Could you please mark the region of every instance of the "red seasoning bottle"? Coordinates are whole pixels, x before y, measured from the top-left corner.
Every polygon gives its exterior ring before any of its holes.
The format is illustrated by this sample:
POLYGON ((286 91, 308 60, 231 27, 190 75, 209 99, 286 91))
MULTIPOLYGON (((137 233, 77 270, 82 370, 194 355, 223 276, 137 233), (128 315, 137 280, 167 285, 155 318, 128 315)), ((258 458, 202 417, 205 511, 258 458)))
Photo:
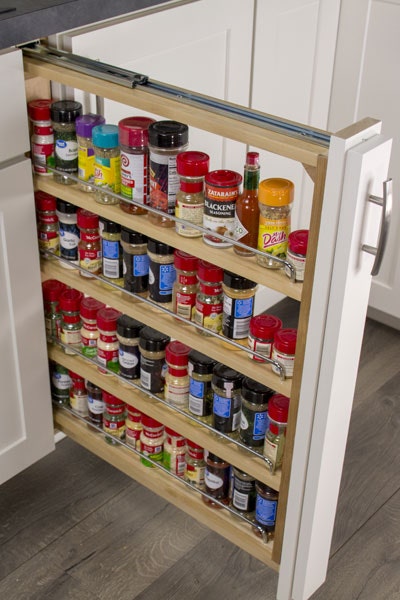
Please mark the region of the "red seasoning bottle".
MULTIPOLYGON (((258 190, 260 177, 259 152, 248 152, 246 156, 246 162, 244 168, 243 191, 237 200, 236 204, 235 219, 235 239, 252 248, 257 248, 259 219, 258 190)), ((239 255, 248 257, 254 255, 254 252, 238 246, 234 246, 234 251, 239 255)))

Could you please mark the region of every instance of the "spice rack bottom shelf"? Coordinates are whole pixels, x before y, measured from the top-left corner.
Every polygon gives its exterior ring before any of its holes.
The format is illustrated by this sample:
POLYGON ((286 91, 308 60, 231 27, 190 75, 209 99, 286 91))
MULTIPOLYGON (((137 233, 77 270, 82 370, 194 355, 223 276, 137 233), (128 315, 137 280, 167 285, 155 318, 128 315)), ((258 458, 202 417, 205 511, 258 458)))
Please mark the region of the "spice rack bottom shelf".
POLYGON ((87 425, 65 411, 54 408, 54 426, 77 443, 171 503, 262 562, 275 570, 279 570, 279 565, 272 560, 272 542, 265 543, 253 533, 249 524, 237 518, 228 511, 210 508, 201 500, 201 495, 157 468, 150 468, 143 465, 140 461, 139 457, 123 446, 107 444, 101 434, 91 431, 87 425))

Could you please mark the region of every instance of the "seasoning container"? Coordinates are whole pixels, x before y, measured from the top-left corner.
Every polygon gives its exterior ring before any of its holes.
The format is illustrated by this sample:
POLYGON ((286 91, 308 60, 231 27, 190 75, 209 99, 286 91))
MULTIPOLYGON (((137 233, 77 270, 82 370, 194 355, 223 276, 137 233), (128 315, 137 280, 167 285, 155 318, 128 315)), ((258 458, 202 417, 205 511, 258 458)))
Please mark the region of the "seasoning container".
POLYGON ((117 321, 117 337, 119 344, 119 374, 126 379, 131 380, 136 379, 140 377, 140 363, 139 336, 140 332, 144 325, 140 322, 127 315, 120 315, 117 321))
POLYGON ((186 443, 185 437, 176 432, 166 426, 165 431, 166 438, 164 442, 163 455, 163 464, 166 469, 175 475, 182 478, 184 477, 185 467, 186 443))
POLYGON ((78 188, 84 192, 94 192, 95 188, 93 187, 94 181, 94 151, 92 139, 92 132, 94 127, 105 123, 105 119, 102 115, 89 113, 84 115, 78 116, 75 122, 78 146, 78 177, 80 181, 78 188))
POLYGON ((268 408, 268 416, 269 422, 265 437, 264 448, 263 453, 270 467, 272 472, 281 467, 284 452, 286 436, 286 431, 289 407, 289 398, 280 394, 275 394, 270 398, 268 408))
POLYGON ((143 413, 142 413, 132 406, 127 405, 126 430, 126 444, 135 450, 140 451, 140 435, 143 429, 142 423, 142 419, 143 413))
POLYGON ((151 300, 162 305, 167 308, 172 308, 172 291, 176 276, 176 272, 174 264, 174 249, 166 244, 165 244, 154 239, 148 238, 147 251, 149 258, 149 296, 151 300))
POLYGON ((239 196, 236 203, 235 220, 235 239, 248 246, 248 249, 234 245, 234 250, 237 254, 245 257, 254 256, 254 252, 249 248, 257 248, 259 220, 258 191, 260 177, 259 152, 248 152, 246 156, 246 162, 244 168, 243 191, 239 196))
MULTIPOLYGON (((275 333, 273 342, 271 358, 279 362, 284 369, 285 378, 289 378, 293 377, 297 336, 297 329, 286 328, 282 328, 275 333)), ((272 371, 280 376, 280 370, 274 365, 272 365, 272 371)))
POLYGON ((80 314, 82 325, 80 332, 81 340, 81 351, 84 357, 95 360, 97 356, 97 342, 99 337, 99 333, 97 325, 97 314, 99 310, 105 307, 105 304, 92 297, 84 297, 81 302, 80 307, 80 314))
POLYGON ((192 313, 196 302, 196 296, 198 289, 197 269, 198 265, 198 258, 179 250, 174 250, 174 264, 176 272, 176 278, 173 286, 172 295, 172 309, 174 313, 190 321, 192 317, 192 313))
POLYGON ((248 518, 254 513, 256 502, 256 482, 255 478, 235 467, 233 467, 233 478, 232 501, 232 505, 239 513, 248 518))
POLYGON ((255 294, 257 288, 257 284, 250 280, 228 271, 224 271, 222 288, 224 293, 223 300, 223 309, 222 334, 231 339, 243 339, 248 337, 250 320, 253 315, 255 294))
MULTIPOLYGON (((304 275, 308 242, 309 230, 297 230, 290 233, 288 239, 287 260, 293 267, 295 271, 295 281, 304 281, 304 275)), ((285 267, 286 274, 290 277, 291 274, 289 269, 285 267)))
POLYGON ((55 168, 54 147, 54 134, 51 120, 50 107, 53 101, 50 99, 39 99, 28 102, 28 114, 31 124, 31 154, 34 174, 41 176, 50 176, 54 173, 48 168, 55 168))
MULTIPOLYGON (((270 314, 262 314, 251 318, 249 326, 248 347, 253 351, 255 351, 263 355, 267 358, 271 358, 273 341, 275 333, 282 328, 282 321, 274 315, 270 314)), ((259 362, 266 362, 261 358, 249 353, 249 358, 259 362)))
MULTIPOLYGON (((35 191, 35 204, 37 220, 37 229, 39 250, 45 252, 50 252, 56 255, 59 255, 59 225, 56 210, 56 198, 53 196, 42 191, 35 191)), ((51 255, 46 255, 46 258, 51 258, 51 255)))
MULTIPOLYGON (((195 307, 193 313, 193 321, 197 324, 216 333, 220 333, 222 329, 223 307, 223 292, 222 287, 223 271, 221 268, 206 261, 200 260, 198 264, 198 270, 197 274, 199 282, 199 289, 197 293, 195 307)), ((207 331, 197 329, 198 333, 205 336, 209 335, 207 331)))
POLYGON ((212 380, 213 398, 213 427, 218 431, 225 433, 231 433, 238 430, 240 424, 241 410, 241 395, 242 375, 233 369, 219 362, 214 368, 212 380))
POLYGON ((121 162, 121 195, 125 198, 136 203, 120 201, 120 207, 124 212, 132 214, 145 214, 147 211, 143 208, 148 202, 149 180, 149 161, 148 138, 148 129, 151 123, 156 122, 151 118, 142 116, 122 118, 118 124, 121 162))
POLYGON ((102 217, 99 218, 99 227, 101 239, 102 265, 102 274, 104 278, 119 286, 123 287, 124 283, 123 276, 123 251, 121 243, 121 227, 119 224, 102 217))
POLYGON ((185 457, 185 463, 184 480, 200 490, 205 490, 205 470, 204 449, 190 440, 187 440, 187 449, 185 457))
POLYGON ((62 100, 51 103, 50 110, 54 134, 55 150, 55 168, 62 173, 54 173, 54 180, 62 184, 70 185, 75 183, 74 179, 68 178, 68 174, 78 175, 78 147, 75 124, 76 118, 82 114, 82 103, 70 100, 62 100))
POLYGON ((66 287, 64 283, 55 279, 50 279, 42 282, 42 289, 44 308, 45 327, 47 340, 52 342, 52 339, 60 339, 61 331, 61 325, 62 317, 59 303, 61 294, 65 289, 66 287))
POLYGON ((228 505, 229 501, 230 473, 230 467, 229 463, 210 452, 207 453, 206 464, 204 477, 205 485, 205 492, 211 497, 202 496, 202 499, 205 503, 214 508, 220 508, 222 507, 213 500, 217 500, 223 504, 228 505))
POLYGON ((123 266, 124 288, 128 291, 136 294, 142 297, 147 297, 148 293, 149 267, 149 257, 147 253, 147 237, 142 234, 123 227, 121 229, 121 244, 123 251, 123 266))
POLYGON ((201 237, 202 233, 201 230, 191 227, 190 223, 201 226, 203 225, 204 202, 204 178, 209 169, 209 157, 206 153, 195 151, 189 151, 178 154, 176 161, 177 170, 180 180, 180 185, 176 197, 175 216, 188 222, 186 223, 176 222, 176 229, 177 233, 185 237, 201 237))
POLYGON ((105 405, 103 400, 103 396, 102 389, 97 386, 93 383, 89 381, 86 381, 87 398, 88 406, 88 418, 90 423, 97 427, 102 428, 102 422, 105 405))
POLYGON ((275 528, 278 502, 279 496, 278 492, 258 480, 256 483, 256 505, 254 521, 257 527, 254 531, 256 535, 261 536, 263 531, 266 535, 268 540, 273 539, 273 535, 275 528))
POLYGON ((156 420, 144 414, 142 416, 142 424, 143 428, 140 437, 140 452, 144 455, 141 459, 142 464, 148 467, 156 467, 150 461, 145 458, 146 456, 157 463, 162 463, 163 459, 164 431, 164 426, 156 420))
POLYGON ((205 355, 195 350, 191 350, 188 357, 189 389, 189 400, 188 404, 189 412, 199 417, 209 417, 212 413, 213 394, 212 383, 212 376, 216 361, 205 355))
POLYGON ((118 204, 120 199, 108 193, 120 194, 121 185, 121 178, 120 167, 121 161, 118 140, 118 126, 110 124, 96 125, 92 131, 92 139, 95 157, 94 164, 94 183, 97 188, 95 192, 95 201, 101 204, 118 204))
POLYGON ((118 440, 122 440, 125 439, 125 432, 126 406, 124 402, 103 389, 103 398, 105 405, 103 416, 103 430, 105 434, 105 441, 111 444, 116 444, 118 440))
POLYGON ((162 333, 149 327, 143 327, 140 332, 139 339, 139 349, 141 354, 140 371, 140 382, 142 387, 146 390, 152 393, 161 393, 164 389, 166 367, 165 356, 165 350, 170 338, 162 333))
POLYGON ((99 364, 98 371, 106 375, 119 372, 119 345, 117 335, 117 323, 118 319, 122 314, 113 308, 106 307, 101 309, 97 313, 97 325, 99 332, 99 337, 97 345, 97 359, 99 364), (107 369, 113 373, 108 373, 107 369))
POLYGON ((69 391, 69 402, 72 410, 78 415, 84 418, 88 417, 88 404, 87 402, 88 398, 84 378, 77 374, 69 370, 69 375, 71 379, 72 384, 69 391))
POLYGON ((57 405, 68 406, 69 402, 69 390, 72 384, 68 369, 61 365, 53 361, 50 361, 50 374, 51 394, 52 402, 57 405))
POLYGON ((284 260, 286 257, 288 238, 290 231, 290 216, 294 193, 294 185, 291 181, 281 178, 272 178, 261 181, 259 188, 258 194, 260 214, 259 223, 258 243, 257 248, 264 253, 263 255, 257 254, 256 259, 259 264, 267 268, 278 269, 282 267, 283 264, 273 259, 274 256, 284 260))
POLYGON ((58 218, 59 224, 60 254, 61 258, 63 258, 69 263, 60 262, 61 266, 65 268, 73 268, 79 262, 78 257, 79 230, 77 224, 77 207, 74 205, 61 199, 57 198, 56 203, 57 208, 56 213, 58 218))
MULTIPOLYGON (((149 206, 168 215, 175 215, 176 194, 179 188, 179 179, 176 168, 176 155, 186 150, 188 145, 188 126, 179 122, 167 120, 151 123, 148 130, 149 136, 150 180, 150 187, 149 206)), ((174 221, 161 214, 149 212, 148 217, 153 224, 166 227, 174 227, 174 221)))
POLYGON ((273 390, 256 381, 246 377, 242 380, 241 397, 241 416, 239 430, 239 436, 242 442, 250 447, 262 447, 264 444, 264 440, 269 421, 268 416, 268 404, 269 400, 273 394, 273 390))
POLYGON ((79 270, 80 277, 93 278, 93 275, 97 275, 101 273, 102 265, 102 261, 101 242, 99 230, 99 219, 98 215, 84 209, 79 208, 77 212, 77 223, 80 233, 80 240, 78 244, 79 266, 85 271, 79 270))
POLYGON ((230 247, 235 236, 235 209, 240 187, 242 181, 242 177, 238 172, 227 170, 216 170, 208 173, 205 177, 205 199, 203 221, 203 227, 213 233, 217 233, 230 239, 221 239, 210 234, 203 234, 203 240, 208 244, 220 248, 230 247))
POLYGON ((175 340, 168 343, 166 347, 166 356, 167 370, 165 380, 164 396, 166 401, 172 405, 180 408, 184 408, 188 407, 189 393, 188 356, 190 351, 189 347, 179 341, 175 340))
POLYGON ((61 332, 60 336, 61 342, 67 346, 63 351, 67 354, 75 354, 74 350, 69 350, 69 348, 73 349, 77 352, 80 352, 81 344, 80 330, 82 325, 80 315, 80 305, 83 295, 82 293, 75 289, 65 289, 60 295, 61 325, 61 332))

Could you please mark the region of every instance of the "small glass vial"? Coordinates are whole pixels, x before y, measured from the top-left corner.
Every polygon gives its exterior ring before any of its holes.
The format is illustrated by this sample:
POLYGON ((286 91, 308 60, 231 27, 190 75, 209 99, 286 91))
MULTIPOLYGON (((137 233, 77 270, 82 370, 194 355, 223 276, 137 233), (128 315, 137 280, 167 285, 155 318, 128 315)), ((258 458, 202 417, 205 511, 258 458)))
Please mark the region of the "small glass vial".
POLYGON ((146 326, 141 329, 139 337, 139 347, 141 355, 140 372, 140 381, 141 385, 145 390, 155 394, 163 392, 164 388, 166 369, 165 354, 165 350, 170 338, 164 334, 146 326))
POLYGON ((84 209, 79 208, 77 212, 77 223, 80 233, 80 240, 78 244, 79 265, 83 270, 79 271, 80 276, 87 278, 93 278, 93 275, 98 275, 101 273, 102 265, 101 240, 99 230, 99 219, 98 215, 84 209))
POLYGON ((239 431, 240 440, 249 447, 255 448, 264 446, 264 440, 269 421, 268 414, 268 404, 269 400, 273 394, 273 390, 258 382, 247 377, 242 380, 241 397, 241 415, 239 431))
POLYGON ((99 218, 99 227, 101 239, 102 265, 102 274, 104 278, 121 287, 124 285, 123 274, 123 251, 121 243, 121 227, 119 224, 102 217, 99 218))
MULTIPOLYGON (((35 191, 35 202, 37 221, 37 229, 39 250, 45 253, 48 252, 59 256, 60 241, 59 240, 59 225, 56 210, 56 198, 53 196, 42 191, 35 191)), ((46 258, 51 258, 51 255, 46 254, 46 258)))
POLYGON ((119 344, 119 372, 120 376, 128 380, 138 379, 140 376, 140 363, 139 336, 140 332, 144 325, 140 322, 127 315, 122 315, 118 318, 117 325, 117 336, 119 344))
POLYGON ((217 248, 224 248, 232 246, 235 235, 235 213, 236 201, 239 195, 240 187, 242 181, 242 177, 238 172, 227 170, 216 170, 208 173, 205 178, 205 200, 203 220, 203 227, 211 232, 203 235, 204 242, 217 248), (217 233, 230 239, 221 239, 212 235, 212 233, 217 233))
POLYGON ((48 341, 53 341, 53 339, 60 339, 61 331, 61 325, 62 317, 59 303, 61 294, 65 290, 66 286, 63 282, 54 279, 50 279, 42 282, 42 290, 44 307, 44 311, 46 335, 48 341))
POLYGON ((140 462, 145 466, 151 468, 156 466, 152 463, 146 457, 157 463, 162 463, 163 459, 164 435, 164 426, 156 420, 144 414, 142 416, 142 431, 140 435, 140 451, 143 455, 140 462))
POLYGON ((99 310, 105 307, 105 304, 92 297, 84 297, 81 302, 80 309, 80 314, 82 323, 82 327, 80 332, 81 338, 81 351, 84 357, 95 360, 97 356, 97 342, 99 337, 99 333, 97 325, 97 314, 99 310))
POLYGON ((190 350, 188 346, 176 340, 168 343, 166 347, 166 356, 167 370, 165 380, 164 396, 166 401, 173 406, 183 409, 188 407, 189 391, 188 358, 190 350))
POLYGON ((105 123, 105 119, 102 115, 89 113, 80 116, 75 120, 78 148, 78 177, 80 181, 78 188, 84 192, 94 192, 95 188, 93 187, 94 179, 94 151, 92 139, 92 131, 94 127, 105 123))
MULTIPOLYGON (((222 329, 223 307, 223 292, 222 287, 223 269, 206 261, 200 260, 198 264, 198 271, 199 289, 197 293, 195 307, 193 313, 193 321, 197 324, 216 333, 220 333, 222 329)), ((209 332, 198 329, 199 334, 207 336, 209 332)))
POLYGON ((237 431, 240 425, 241 409, 241 397, 242 375, 233 369, 219 362, 214 368, 212 380, 213 396, 213 427, 218 431, 225 433, 231 433, 237 431))
POLYGON ((256 483, 256 504, 254 520, 256 526, 254 529, 255 535, 266 537, 268 541, 273 539, 276 521, 277 509, 279 496, 278 492, 258 480, 256 483))
POLYGON ((264 448, 263 453, 272 472, 281 467, 282 463, 285 445, 287 424, 289 408, 289 398, 281 394, 275 394, 269 399, 268 414, 269 424, 265 435, 264 448))
POLYGON ((82 103, 70 100, 60 100, 52 103, 50 109, 53 129, 54 133, 55 151, 55 168, 62 173, 54 173, 54 180, 59 183, 69 185, 76 183, 73 178, 68 177, 68 174, 78 175, 78 146, 75 123, 77 117, 82 114, 82 103))
POLYGON ((52 402, 57 405, 65 406, 69 406, 69 390, 72 384, 68 369, 61 365, 53 361, 50 361, 50 374, 51 394, 52 402))
POLYGON ((239 513, 248 518, 251 517, 254 512, 256 503, 256 482, 255 478, 239 469, 233 466, 233 478, 232 505, 239 513))
MULTIPOLYGON (((139 296, 144 297, 148 297, 149 265, 149 257, 147 253, 147 244, 148 240, 146 236, 135 231, 122 227, 121 230, 121 243, 123 250, 123 267, 124 289, 139 296)), ((136 300, 132 296, 130 300, 136 300)))
POLYGON ((294 185, 291 181, 281 178, 270 178, 260 182, 258 194, 260 215, 259 222, 258 242, 257 248, 264 253, 263 255, 257 254, 256 259, 261 266, 274 269, 280 269, 284 265, 280 262, 273 259, 276 257, 285 260, 287 251, 288 238, 290 231, 290 226, 291 222, 290 217, 294 194, 294 185))
POLYGON ((54 134, 51 120, 50 107, 52 103, 52 99, 39 99, 28 102, 28 113, 32 126, 31 149, 33 168, 34 174, 42 176, 50 176, 54 173, 48 167, 54 168, 55 164, 54 151, 54 134))
POLYGON ((118 440, 125 440, 125 431, 126 427, 125 423, 126 415, 126 407, 125 402, 104 390, 103 391, 103 398, 105 405, 103 416, 103 422, 102 424, 105 435, 105 441, 110 444, 116 444, 118 440))
POLYGON ((88 405, 87 401, 88 399, 85 384, 84 378, 77 374, 69 370, 69 375, 71 379, 72 384, 69 393, 69 402, 72 410, 78 415, 84 418, 88 417, 88 405))
MULTIPOLYGON (((300 282, 304 281, 304 275, 308 242, 309 232, 308 230, 297 230, 290 233, 288 239, 287 260, 293 267, 295 271, 295 280, 300 282)), ((286 274, 290 277, 291 274, 289 269, 285 267, 286 274)))
POLYGON ((99 337, 97 345, 97 360, 99 364, 98 371, 105 375, 111 375, 114 373, 118 374, 119 370, 119 345, 117 335, 117 323, 118 319, 122 314, 113 308, 109 307, 101 308, 97 313, 97 325, 99 332, 99 337))
MULTIPOLYGON (((295 354, 297 338, 297 329, 283 328, 275 332, 271 358, 279 362, 284 370, 285 377, 289 378, 293 377, 295 358, 295 354)), ((280 376, 280 370, 274 365, 272 365, 272 371, 280 376)))
POLYGON ((57 198, 56 203, 57 208, 56 213, 58 218, 59 224, 60 252, 61 258, 65 259, 68 263, 60 262, 61 266, 65 268, 73 268, 79 262, 78 257, 79 231, 77 224, 77 207, 74 205, 61 199, 57 198))
POLYGON ((147 245, 147 251, 149 258, 149 297, 153 302, 161 304, 166 308, 172 309, 172 293, 173 287, 176 277, 176 272, 174 264, 174 249, 166 244, 150 238, 147 245))
POLYGON ((121 189, 121 179, 120 166, 121 162, 119 145, 118 140, 118 129, 117 125, 105 124, 95 126, 92 131, 92 140, 95 154, 94 169, 94 183, 97 188, 95 192, 95 201, 101 204, 119 204, 119 198, 114 196, 109 193, 119 194, 121 189))
POLYGON ((163 215, 175 215, 176 195, 179 188, 179 179, 176 167, 176 158, 179 153, 185 151, 188 146, 188 126, 176 121, 165 120, 152 123, 149 128, 150 185, 149 207, 159 210, 161 214, 148 212, 149 221, 158 226, 174 227, 174 221, 163 215))
POLYGON ((121 163, 121 195, 125 198, 136 203, 120 201, 120 208, 127 213, 140 215, 147 212, 144 207, 148 202, 149 180, 149 162, 148 139, 148 129, 151 123, 156 122, 152 118, 141 116, 124 118, 118 122, 121 163))
POLYGON ((202 499, 205 503, 214 508, 220 508, 222 507, 213 500, 215 499, 225 505, 229 505, 230 473, 231 468, 229 463, 210 452, 208 452, 206 460, 205 475, 205 492, 211 497, 202 496, 202 499))
POLYGON ((198 417, 209 417, 212 413, 213 396, 212 381, 212 376, 216 361, 205 355, 195 350, 191 350, 188 359, 189 385, 189 402, 188 407, 190 412, 198 417))
POLYGON ((190 321, 192 317, 193 310, 195 306, 198 287, 197 271, 198 263, 198 258, 179 250, 175 250, 174 255, 174 264, 176 272, 176 278, 173 286, 172 297, 172 309, 174 313, 190 321))
POLYGON ((209 157, 206 153, 195 151, 180 152, 176 158, 177 171, 180 178, 180 186, 176 196, 175 216, 188 222, 186 223, 176 222, 176 229, 177 233, 185 237, 201 237, 202 233, 201 230, 191 227, 190 223, 200 226, 203 226, 204 200, 204 178, 209 169, 209 157))
POLYGON ((224 293, 223 302, 223 311, 222 332, 225 337, 232 339, 243 339, 248 337, 250 320, 253 315, 255 294, 258 286, 255 282, 235 274, 228 271, 224 271, 222 288, 224 293))
POLYGON ((80 316, 80 304, 84 294, 73 288, 69 289, 65 289, 60 296, 60 308, 62 317, 61 324, 61 333, 60 338, 62 343, 66 345, 63 351, 67 354, 75 354, 74 350, 69 350, 68 348, 74 349, 76 352, 80 352, 81 348, 81 339, 80 332, 82 324, 80 316))
POLYGON ((184 478, 185 468, 186 442, 185 437, 176 432, 166 426, 165 431, 166 438, 164 442, 163 455, 163 464, 166 469, 178 477, 184 478))
POLYGON ((126 444, 135 450, 140 451, 140 435, 143 429, 142 420, 143 413, 142 413, 132 406, 127 405, 126 430, 126 444))
POLYGON ((185 458, 185 463, 184 480, 200 490, 205 490, 205 470, 204 449, 190 440, 187 440, 187 450, 185 458))
MULTIPOLYGON (((282 328, 282 321, 274 315, 270 314, 262 314, 251 318, 249 326, 248 346, 251 350, 259 353, 267 358, 271 358, 273 341, 275 333, 282 328)), ((248 353, 249 358, 258 362, 265 362, 262 358, 250 353, 248 353)))
POLYGON ((102 428, 102 422, 105 405, 104 402, 102 389, 97 386, 93 383, 89 381, 86 381, 87 398, 88 406, 88 419, 90 423, 99 428, 102 428))

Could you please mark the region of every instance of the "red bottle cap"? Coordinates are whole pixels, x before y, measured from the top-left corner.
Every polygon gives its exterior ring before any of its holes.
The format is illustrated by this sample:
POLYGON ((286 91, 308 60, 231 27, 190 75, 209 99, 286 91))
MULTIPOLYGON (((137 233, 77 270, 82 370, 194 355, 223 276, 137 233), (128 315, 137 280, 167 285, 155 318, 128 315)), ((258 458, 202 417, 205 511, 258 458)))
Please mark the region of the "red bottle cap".
POLYGON ((143 414, 142 419, 142 424, 144 428, 163 428, 163 424, 159 422, 151 417, 147 415, 143 414))
POLYGON ((297 339, 297 329, 285 328, 287 329, 281 329, 276 332, 274 336, 274 344, 275 349, 285 354, 291 355, 295 354, 296 345, 297 339))
POLYGON ((148 126, 156 121, 152 118, 141 116, 129 117, 120 120, 118 124, 119 134, 119 144, 131 147, 144 147, 148 146, 148 126))
POLYGON ((113 308, 109 307, 105 307, 100 309, 97 313, 97 324, 98 328, 104 331, 116 331, 117 327, 117 321, 119 317, 120 317, 122 313, 113 308))
POLYGON ((246 156, 246 165, 253 166, 258 166, 259 164, 259 153, 257 152, 248 152, 246 156))
POLYGON ((208 173, 205 178, 206 183, 210 185, 222 187, 232 187, 239 186, 241 183, 243 178, 240 174, 234 171, 228 170, 216 170, 208 173))
POLYGON ((288 246, 291 251, 297 254, 303 255, 305 256, 307 252, 308 241, 309 231, 307 230, 297 230, 290 233, 288 239, 288 246))
POLYGON ((168 343, 166 350, 166 362, 175 366, 187 366, 188 362, 188 356, 191 348, 177 340, 168 343))
POLYGON ((125 402, 105 390, 104 389, 102 393, 103 395, 103 399, 106 404, 114 405, 118 406, 122 406, 126 403, 125 402))
POLYGON ((187 440, 188 453, 192 458, 196 458, 200 459, 204 458, 204 448, 189 440, 187 440))
POLYGON ((64 312, 79 312, 80 308, 80 304, 83 297, 82 293, 75 289, 66 289, 61 293, 59 303, 60 301, 60 309, 64 312))
POLYGON ((279 318, 274 315, 270 314, 262 314, 251 318, 249 328, 250 334, 255 337, 265 340, 273 340, 275 334, 278 330, 282 328, 282 322, 279 318))
POLYGON ((38 211, 56 211, 56 200, 55 196, 53 196, 43 191, 36 191, 34 195, 35 195, 35 206, 38 211))
POLYGON ((268 408, 268 414, 269 418, 279 423, 287 423, 288 418, 289 406, 289 398, 281 394, 275 394, 269 399, 268 408))
POLYGON ((82 299, 80 307, 80 312, 82 317, 88 319, 95 320, 98 312, 100 309, 105 307, 105 304, 92 297, 86 297, 82 299))
POLYGON ((175 268, 184 271, 193 272, 197 270, 199 259, 191 255, 180 250, 174 250, 174 264, 175 268))
POLYGON ((221 283, 223 278, 223 269, 213 264, 206 261, 200 260, 198 264, 198 278, 206 282, 217 283, 221 283))
POLYGON ((43 298, 45 302, 52 302, 59 301, 60 295, 64 291, 66 287, 64 283, 60 281, 54 279, 50 279, 42 282, 42 288, 43 298))
POLYGON ((203 152, 195 151, 185 151, 187 152, 182 152, 177 155, 176 162, 177 171, 179 175, 190 177, 203 177, 208 173, 209 167, 209 162, 210 158, 209 155, 203 152))
POLYGON ((80 208, 77 212, 77 224, 79 228, 86 229, 97 229, 99 226, 99 216, 89 211, 80 208))
POLYGON ((36 121, 50 121, 51 119, 50 110, 50 106, 54 100, 48 99, 39 99, 28 102, 28 114, 31 120, 36 121))

